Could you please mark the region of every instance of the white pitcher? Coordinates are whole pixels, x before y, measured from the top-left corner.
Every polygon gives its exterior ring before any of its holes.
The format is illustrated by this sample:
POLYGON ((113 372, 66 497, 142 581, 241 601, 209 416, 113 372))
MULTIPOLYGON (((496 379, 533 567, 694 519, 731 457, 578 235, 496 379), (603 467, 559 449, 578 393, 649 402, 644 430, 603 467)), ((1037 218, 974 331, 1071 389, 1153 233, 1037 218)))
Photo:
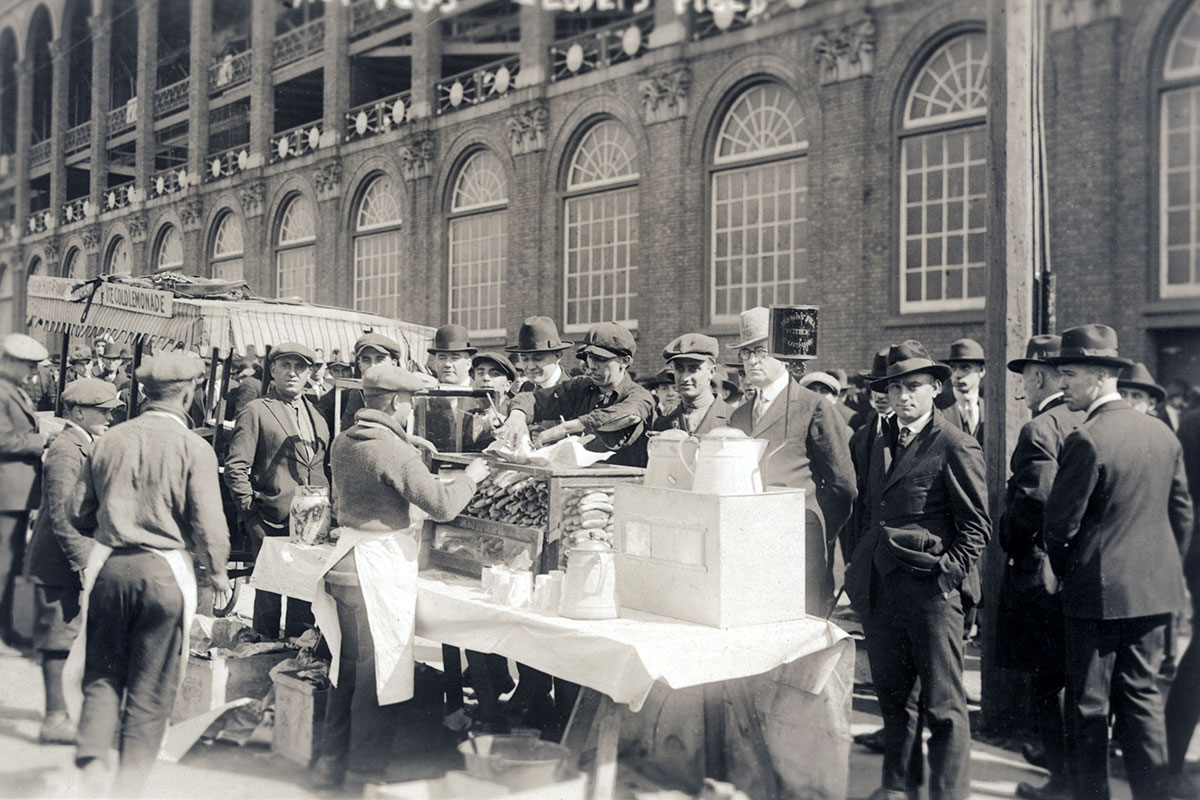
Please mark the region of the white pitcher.
POLYGON ((619 614, 616 593, 615 552, 602 542, 589 540, 580 542, 571 549, 566 572, 562 585, 562 593, 558 611, 561 616, 574 619, 593 620, 618 618, 619 614))
POLYGON ((734 495, 760 493, 764 490, 759 461, 768 444, 766 440, 750 438, 739 429, 724 427, 714 429, 699 438, 699 446, 692 488, 692 492, 723 495, 734 495))
POLYGON ((664 431, 650 438, 647 443, 648 459, 643 484, 649 487, 674 489, 685 491, 692 488, 699 442, 682 430, 673 429, 664 431), (691 454, 684 454, 689 449, 691 454))

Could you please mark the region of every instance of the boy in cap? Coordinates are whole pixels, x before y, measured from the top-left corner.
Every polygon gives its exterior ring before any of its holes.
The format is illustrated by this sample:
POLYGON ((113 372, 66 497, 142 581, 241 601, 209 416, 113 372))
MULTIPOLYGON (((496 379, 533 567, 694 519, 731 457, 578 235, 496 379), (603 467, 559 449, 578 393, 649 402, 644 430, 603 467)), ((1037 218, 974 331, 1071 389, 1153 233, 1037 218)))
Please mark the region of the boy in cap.
POLYGON ((14 580, 24 555, 29 512, 39 506, 41 495, 40 483, 43 451, 46 445, 46 437, 38 431, 36 410, 24 386, 49 353, 37 340, 23 334, 11 333, 0 342, 0 654, 15 655, 20 652, 12 648, 12 596, 14 580))
POLYGON ((504 348, 506 352, 511 354, 517 367, 524 379, 514 390, 512 394, 555 387, 565 379, 566 375, 560 364, 563 353, 575 344, 570 341, 561 340, 556 324, 550 317, 534 316, 525 319, 518 332, 517 345, 504 348))
POLYGON ((464 449, 473 451, 481 450, 494 440, 494 428, 502 424, 508 409, 509 393, 517 377, 516 369, 508 358, 498 352, 483 352, 472 357, 472 388, 491 390, 491 399, 485 405, 469 410, 465 423, 464 438, 464 449))
MULTIPOLYGON (((297 486, 329 487, 325 459, 330 439, 328 427, 314 403, 304 395, 315 357, 308 347, 296 343, 283 343, 272 350, 267 366, 272 378, 268 396, 252 401, 237 418, 225 463, 224 479, 243 525, 249 534, 256 556, 265 536, 284 536, 288 534, 290 506, 297 486)), ((282 597, 275 593, 256 590, 254 600, 254 629, 266 637, 278 639, 282 597)), ((283 634, 288 637, 299 636, 312 621, 309 603, 289 598, 283 634)))
POLYGON ((671 341, 663 351, 663 357, 672 373, 679 403, 675 409, 655 419, 652 429, 658 431, 677 429, 696 435, 704 434, 715 428, 728 426, 734 409, 714 393, 713 388, 719 344, 715 338, 698 333, 687 333, 671 341))
POLYGON ((230 591, 226 571, 229 543, 217 476, 217 459, 209 443, 187 429, 187 415, 202 362, 172 353, 148 358, 136 372, 148 402, 138 417, 121 424, 95 442, 80 472, 68 517, 79 532, 96 540, 88 564, 84 627, 75 646, 84 651, 83 702, 77 737, 76 766, 82 769, 84 781, 96 796, 137 796, 159 752, 186 659, 190 618, 196 607, 195 561, 205 569, 218 592, 230 591), (115 785, 108 786, 115 767, 115 785))
POLYGON ((80 602, 82 577, 93 542, 72 525, 68 515, 69 502, 94 440, 104 434, 112 421, 113 410, 122 405, 112 382, 87 377, 68 384, 62 395, 67 426, 53 439, 44 458, 41 508, 29 544, 26 572, 35 585, 35 621, 33 639, 34 648, 41 653, 45 701, 45 717, 39 733, 40 743, 75 744, 75 728, 69 716, 63 690, 62 675, 68 653, 82 625, 80 602))

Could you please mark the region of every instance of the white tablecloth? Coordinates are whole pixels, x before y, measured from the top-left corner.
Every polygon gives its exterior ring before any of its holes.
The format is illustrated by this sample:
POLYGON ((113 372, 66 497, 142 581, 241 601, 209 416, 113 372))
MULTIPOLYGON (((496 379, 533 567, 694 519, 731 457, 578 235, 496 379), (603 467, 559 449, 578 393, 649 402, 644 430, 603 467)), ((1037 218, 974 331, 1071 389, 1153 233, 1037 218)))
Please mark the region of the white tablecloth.
MULTIPOLYGON (((849 641, 849 635, 829 622, 816 618, 727 629, 712 628, 622 608, 619 620, 579 621, 532 609, 514 609, 489 602, 476 579, 431 569, 419 575, 415 632, 418 636, 477 651, 497 653, 569 681, 593 688, 638 711, 657 680, 674 689, 763 674, 780 665, 805 660, 789 669, 789 684, 813 694, 820 694, 849 641)), ((333 550, 330 546, 307 547, 268 537, 256 561, 251 585, 302 599, 311 599, 321 561, 333 550)))

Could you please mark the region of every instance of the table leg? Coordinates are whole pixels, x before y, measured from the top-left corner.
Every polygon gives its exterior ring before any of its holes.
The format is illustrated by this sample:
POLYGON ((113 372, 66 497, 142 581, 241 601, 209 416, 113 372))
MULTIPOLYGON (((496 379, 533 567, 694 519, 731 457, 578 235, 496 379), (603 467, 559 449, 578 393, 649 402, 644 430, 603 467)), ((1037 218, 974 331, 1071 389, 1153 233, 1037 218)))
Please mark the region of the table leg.
POLYGON ((575 756, 577 766, 582 769, 585 765, 581 757, 594 734, 597 748, 589 772, 588 800, 612 800, 616 780, 621 713, 622 707, 607 696, 593 689, 583 687, 580 691, 561 743, 570 749, 575 756))
POLYGON ((725 757, 725 735, 726 731, 725 718, 725 692, 723 683, 710 683, 703 686, 703 704, 705 760, 705 769, 704 776, 722 781, 726 780, 727 768, 725 757))
POLYGON ((460 649, 455 646, 442 644, 444 679, 445 705, 445 715, 449 716, 463 708, 463 680, 460 649))
POLYGON ((733 744, 731 752, 734 757, 727 779, 754 799, 775 800, 780 797, 778 777, 775 772, 758 713, 746 679, 728 681, 723 684, 728 703, 732 733, 740 744, 733 744))

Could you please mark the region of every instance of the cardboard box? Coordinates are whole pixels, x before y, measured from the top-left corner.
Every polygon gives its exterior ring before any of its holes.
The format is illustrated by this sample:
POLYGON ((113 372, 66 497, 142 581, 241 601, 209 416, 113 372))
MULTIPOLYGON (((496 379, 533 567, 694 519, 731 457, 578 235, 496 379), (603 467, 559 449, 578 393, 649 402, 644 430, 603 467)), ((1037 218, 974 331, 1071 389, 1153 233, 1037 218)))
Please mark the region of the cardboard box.
POLYGON ((617 484, 614 503, 617 593, 620 606, 678 619, 723 628, 800 619, 805 616, 805 490, 785 489, 746 495, 713 495, 631 484, 617 484))
POLYGON ((267 695, 272 686, 269 670, 283 660, 295 656, 296 650, 288 650, 236 658, 217 657, 210 659, 189 655, 186 672, 169 721, 175 724, 236 699, 245 697, 259 699, 267 695))
POLYGON ((474 777, 462 771, 449 771, 443 778, 411 781, 391 784, 370 784, 364 788, 364 798, 376 800, 483 800, 502 796, 509 800, 586 800, 586 776, 577 771, 568 770, 562 781, 537 788, 511 792, 500 784, 474 777))
POLYGON ((330 688, 320 689, 310 682, 295 677, 296 673, 282 672, 275 676, 275 714, 272 745, 273 751, 296 763, 308 767, 319 754, 324 717, 330 693, 330 688))

